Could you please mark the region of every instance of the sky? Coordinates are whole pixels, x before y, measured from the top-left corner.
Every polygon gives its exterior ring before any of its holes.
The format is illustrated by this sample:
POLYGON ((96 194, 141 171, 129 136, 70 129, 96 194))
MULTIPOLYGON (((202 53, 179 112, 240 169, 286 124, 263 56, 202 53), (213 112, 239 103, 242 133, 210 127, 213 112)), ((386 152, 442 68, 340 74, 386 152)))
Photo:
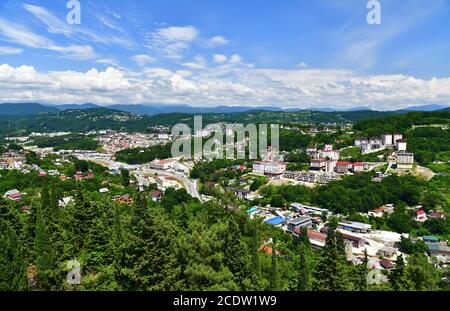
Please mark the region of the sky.
POLYGON ((35 102, 49 104, 81 103, 112 104, 186 104, 194 106, 275 106, 289 108, 343 108, 364 107, 381 110, 390 110, 419 105, 432 104, 448 105, 450 100, 450 0, 381 0, 381 24, 372 25, 367 22, 368 2, 376 0, 170 0, 137 1, 133 0, 80 0, 80 24, 67 23, 69 0, 0 0, 0 102, 35 102))

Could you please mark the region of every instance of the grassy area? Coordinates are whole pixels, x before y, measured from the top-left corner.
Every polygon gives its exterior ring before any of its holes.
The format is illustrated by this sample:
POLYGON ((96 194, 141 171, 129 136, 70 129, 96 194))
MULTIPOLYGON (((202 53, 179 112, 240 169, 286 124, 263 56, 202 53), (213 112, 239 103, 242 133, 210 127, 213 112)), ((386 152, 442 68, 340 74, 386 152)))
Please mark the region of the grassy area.
POLYGON ((356 158, 360 156, 361 156, 360 148, 358 147, 352 147, 348 148, 341 150, 341 158, 343 159, 356 158))
POLYGON ((438 163, 440 164, 434 163, 432 163, 425 166, 427 167, 433 171, 433 172, 438 173, 449 173, 450 175, 450 164, 448 163, 438 163))

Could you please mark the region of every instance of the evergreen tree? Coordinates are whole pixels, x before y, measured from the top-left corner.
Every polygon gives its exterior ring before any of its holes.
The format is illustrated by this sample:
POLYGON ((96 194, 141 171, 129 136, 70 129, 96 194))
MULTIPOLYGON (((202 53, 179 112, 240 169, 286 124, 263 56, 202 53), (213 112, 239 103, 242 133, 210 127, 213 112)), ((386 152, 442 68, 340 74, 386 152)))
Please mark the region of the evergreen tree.
POLYGON ((392 289, 396 291, 401 291, 410 290, 412 286, 411 282, 409 279, 408 274, 405 263, 403 257, 403 255, 399 255, 396 260, 393 268, 389 275, 389 279, 392 289))
POLYGON ((338 291, 347 290, 349 286, 346 274, 346 267, 347 265, 345 257, 342 253, 342 246, 338 246, 336 240, 336 223, 330 223, 328 227, 327 237, 325 245, 321 252, 321 254, 314 273, 314 284, 313 289, 321 291, 338 291))
POLYGON ((269 281, 269 288, 271 291, 275 291, 279 290, 279 278, 278 267, 276 251, 275 246, 275 242, 272 248, 272 256, 270 272, 269 281))
POLYGON ((26 281, 25 264, 23 254, 21 250, 21 245, 19 245, 16 233, 10 228, 9 224, 2 224, 0 219, 0 291, 9 291, 26 290, 26 281))
POLYGON ((305 246, 305 244, 301 242, 298 246, 298 250, 299 254, 298 258, 298 262, 296 266, 297 272, 297 291, 307 291, 311 289, 310 284, 310 269, 307 261, 306 254, 306 250, 307 246, 305 246))

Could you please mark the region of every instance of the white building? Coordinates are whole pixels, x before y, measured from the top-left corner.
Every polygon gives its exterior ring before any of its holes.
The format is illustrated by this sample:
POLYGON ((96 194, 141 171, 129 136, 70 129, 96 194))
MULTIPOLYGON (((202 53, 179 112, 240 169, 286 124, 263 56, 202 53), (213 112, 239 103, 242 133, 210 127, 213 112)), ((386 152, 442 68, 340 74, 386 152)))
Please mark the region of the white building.
POLYGON ((164 159, 162 160, 156 159, 149 163, 149 167, 153 169, 166 170, 174 167, 175 163, 176 163, 176 159, 164 159))
POLYGON ((399 133, 395 133, 393 136, 393 144, 396 144, 397 140, 399 140, 403 139, 403 135, 399 133))
POLYGON ((278 162, 274 161, 275 162, 265 161, 258 161, 253 163, 253 173, 256 174, 263 175, 267 174, 272 175, 279 175, 283 174, 286 170, 286 164, 282 162, 278 162))
POLYGON ((403 139, 401 139, 396 141, 397 150, 400 151, 406 151, 407 149, 407 141, 403 139))
POLYGON ((361 147, 360 146, 368 144, 369 142, 367 138, 363 137, 364 138, 357 138, 355 141, 355 146, 361 147))
POLYGON ((414 162, 414 155, 415 154, 403 151, 397 153, 397 157, 396 162, 398 170, 399 169, 412 169, 414 162))
POLYGON ((382 134, 381 137, 383 145, 387 146, 392 145, 393 145, 393 135, 389 133, 384 133, 386 134, 382 134))

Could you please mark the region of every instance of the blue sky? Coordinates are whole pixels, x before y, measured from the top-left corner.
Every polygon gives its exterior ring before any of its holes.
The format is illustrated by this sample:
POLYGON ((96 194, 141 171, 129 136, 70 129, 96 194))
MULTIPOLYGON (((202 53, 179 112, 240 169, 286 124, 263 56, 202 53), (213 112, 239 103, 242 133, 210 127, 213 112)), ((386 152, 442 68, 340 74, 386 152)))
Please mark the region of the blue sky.
POLYGON ((369 25, 366 21, 368 0, 285 0, 281 1, 193 0, 125 1, 113 0, 95 1, 81 0, 81 25, 70 25, 66 22, 67 0, 28 1, 2 0, 0 4, 0 86, 2 102, 36 101, 48 103, 95 102, 99 104, 128 103, 183 103, 200 106, 229 105, 273 105, 287 107, 340 107, 365 106, 377 109, 393 109, 411 105, 450 102, 450 3, 446 0, 381 0, 382 21, 380 25, 369 25))

